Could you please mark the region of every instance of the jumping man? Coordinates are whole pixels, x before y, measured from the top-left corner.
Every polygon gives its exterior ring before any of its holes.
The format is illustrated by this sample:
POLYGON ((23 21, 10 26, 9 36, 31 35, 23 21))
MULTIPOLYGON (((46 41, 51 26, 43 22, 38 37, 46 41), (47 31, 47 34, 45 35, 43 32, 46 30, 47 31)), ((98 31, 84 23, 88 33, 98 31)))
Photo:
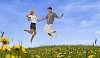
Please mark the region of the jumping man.
POLYGON ((54 18, 58 18, 57 19, 62 17, 64 14, 62 14, 59 16, 54 12, 52 12, 52 8, 50 7, 47 8, 49 13, 43 18, 42 19, 41 21, 47 19, 47 23, 45 27, 44 28, 44 32, 48 35, 49 35, 52 40, 53 33, 56 33, 57 35, 57 31, 56 30, 52 30, 52 26, 54 21, 54 18))

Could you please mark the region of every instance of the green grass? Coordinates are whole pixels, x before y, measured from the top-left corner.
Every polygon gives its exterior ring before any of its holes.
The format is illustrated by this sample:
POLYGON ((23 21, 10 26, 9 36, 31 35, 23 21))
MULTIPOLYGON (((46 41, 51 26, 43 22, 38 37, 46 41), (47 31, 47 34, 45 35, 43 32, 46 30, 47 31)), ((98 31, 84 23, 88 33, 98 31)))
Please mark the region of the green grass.
POLYGON ((71 55, 71 58, 88 58, 89 55, 94 55, 94 58, 100 58, 100 47, 96 46, 95 47, 89 46, 68 46, 64 45, 62 46, 45 46, 34 48, 30 48, 27 50, 31 53, 30 54, 32 53, 32 56, 36 56, 37 55, 41 57, 42 58, 58 58, 56 57, 61 58, 68 58, 69 55, 69 58, 70 58, 71 55))
MULTIPOLYGON (((96 47, 91 46, 87 46, 77 45, 73 46, 75 45, 61 45, 57 46, 44 46, 32 48, 27 48, 27 53, 22 53, 21 51, 19 52, 14 52, 16 51, 9 52, 15 56, 15 55, 19 56, 18 55, 22 57, 20 58, 88 58, 88 56, 93 55, 94 55, 93 58, 100 58, 100 46, 94 46, 96 47)), ((0 57, 1 58, 1 56, 4 56, 3 53, 6 54, 4 52, 0 51, 0 57)))

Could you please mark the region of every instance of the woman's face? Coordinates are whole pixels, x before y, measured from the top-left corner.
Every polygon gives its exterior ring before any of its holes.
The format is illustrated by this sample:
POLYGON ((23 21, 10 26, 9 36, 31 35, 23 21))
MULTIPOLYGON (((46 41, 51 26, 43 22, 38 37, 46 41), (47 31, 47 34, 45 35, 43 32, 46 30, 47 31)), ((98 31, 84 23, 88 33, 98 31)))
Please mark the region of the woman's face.
POLYGON ((34 10, 32 10, 31 9, 30 14, 34 14, 34 10))

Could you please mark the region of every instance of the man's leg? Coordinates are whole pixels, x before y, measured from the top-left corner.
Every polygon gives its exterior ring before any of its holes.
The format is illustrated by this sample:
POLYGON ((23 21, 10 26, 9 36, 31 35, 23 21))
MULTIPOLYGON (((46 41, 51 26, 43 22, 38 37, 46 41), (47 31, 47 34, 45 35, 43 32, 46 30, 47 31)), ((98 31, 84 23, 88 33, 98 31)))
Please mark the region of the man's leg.
POLYGON ((52 36, 54 33, 57 37, 58 33, 56 30, 52 30, 52 24, 50 24, 49 27, 49 32, 52 36))
POLYGON ((52 24, 46 24, 45 28, 44 26, 44 31, 47 35, 52 36, 53 31, 51 30, 52 28, 52 24))
POLYGON ((49 24, 48 27, 48 34, 49 32, 52 36, 53 33, 52 26, 52 24, 49 24))
POLYGON ((50 37, 51 40, 53 36, 53 30, 51 30, 52 28, 52 24, 49 24, 47 29, 48 33, 48 34, 50 37))
POLYGON ((48 34, 48 30, 46 29, 48 29, 48 25, 46 24, 43 31, 47 34, 48 34))

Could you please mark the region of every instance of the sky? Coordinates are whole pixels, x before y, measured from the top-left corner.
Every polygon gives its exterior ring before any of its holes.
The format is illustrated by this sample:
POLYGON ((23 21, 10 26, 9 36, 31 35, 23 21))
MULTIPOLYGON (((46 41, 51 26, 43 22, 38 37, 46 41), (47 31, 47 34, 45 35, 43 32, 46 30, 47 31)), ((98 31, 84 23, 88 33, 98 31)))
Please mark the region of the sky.
MULTIPOLYGON (((3 30, 5 32, 4 37, 6 37, 10 39, 10 44, 8 45, 12 47, 15 44, 17 44, 22 41, 22 46, 27 47, 32 47, 53 45, 92 45, 94 42, 95 38, 97 38, 97 43, 96 45, 100 46, 100 0, 0 0, 0 30, 3 30), (53 29, 58 31, 58 37, 54 36, 52 40, 50 40, 50 37, 44 33, 43 29, 46 24, 47 21, 45 20, 37 23, 36 28, 37 26, 37 34, 33 40, 32 45, 30 42, 31 35, 21 30, 26 29, 30 29, 30 23, 32 23, 28 21, 26 17, 26 13, 27 15, 30 9, 34 9, 35 10, 35 14, 38 19, 41 19, 47 15, 48 13, 47 9, 48 7, 52 7, 54 12, 58 15, 62 15, 60 14, 64 13, 64 16, 62 18, 58 19, 55 18, 55 19, 52 30, 53 29), (13 43, 12 41, 13 38, 13 43)), ((0 45, 2 45, 1 42, 0 45)))

